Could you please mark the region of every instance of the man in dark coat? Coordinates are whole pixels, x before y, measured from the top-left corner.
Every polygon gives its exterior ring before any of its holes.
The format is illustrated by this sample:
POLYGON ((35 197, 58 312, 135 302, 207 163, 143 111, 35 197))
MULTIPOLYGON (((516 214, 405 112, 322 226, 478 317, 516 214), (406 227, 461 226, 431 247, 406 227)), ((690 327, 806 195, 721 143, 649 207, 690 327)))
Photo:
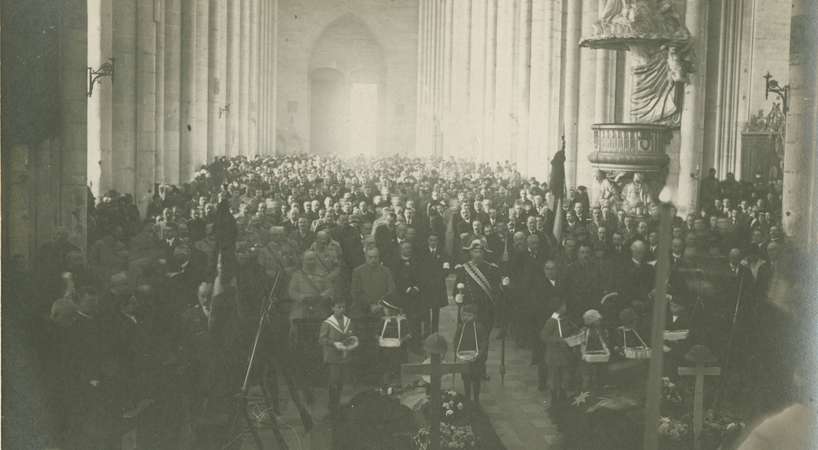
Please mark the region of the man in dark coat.
POLYGON ((590 309, 598 309, 600 300, 602 296, 602 291, 601 286, 602 278, 599 271, 599 267, 593 259, 593 253, 590 244, 584 243, 579 246, 577 254, 577 261, 569 267, 568 273, 569 275, 569 289, 571 294, 568 306, 569 313, 571 317, 576 323, 580 323, 583 314, 590 309))
MULTIPOLYGON (((544 349, 540 334, 547 320, 554 312, 552 308, 558 303, 564 303, 567 296, 566 288, 562 280, 558 280, 559 270, 556 261, 549 258, 542 267, 543 276, 539 278, 537 285, 532 291, 532 312, 527 319, 530 323, 529 327, 537 332, 529 338, 534 340, 532 344, 532 364, 540 364, 544 349)), ((538 373, 539 385, 544 387, 546 380, 545 368, 541 364, 538 373)))
POLYGON ((418 349, 422 341, 421 330, 428 317, 426 305, 422 298, 421 284, 422 274, 419 265, 413 255, 413 245, 408 241, 403 241, 400 246, 399 257, 392 267, 392 272, 394 276, 396 289, 394 303, 406 314, 411 332, 413 345, 418 349))
POLYGON ((636 310, 637 314, 643 313, 647 308, 649 303, 648 294, 653 290, 655 282, 655 268, 646 262, 647 254, 647 246, 643 241, 637 240, 631 244, 631 258, 623 264, 621 275, 618 278, 617 292, 621 294, 620 299, 628 304, 622 306, 632 306, 636 310))
POLYGON ((122 419, 120 396, 123 389, 120 381, 112 331, 110 327, 110 319, 97 316, 100 295, 92 287, 79 288, 76 318, 65 331, 61 344, 65 347, 61 353, 63 360, 63 376, 66 412, 66 429, 65 440, 62 448, 71 449, 114 448, 116 441, 122 437, 116 431, 122 419))
POLYGON ((426 306, 431 312, 431 333, 437 332, 439 328, 439 315, 440 309, 448 304, 446 285, 446 277, 450 270, 451 262, 445 253, 439 235, 431 233, 426 240, 426 246, 422 250, 419 257, 421 272, 421 289, 426 306))

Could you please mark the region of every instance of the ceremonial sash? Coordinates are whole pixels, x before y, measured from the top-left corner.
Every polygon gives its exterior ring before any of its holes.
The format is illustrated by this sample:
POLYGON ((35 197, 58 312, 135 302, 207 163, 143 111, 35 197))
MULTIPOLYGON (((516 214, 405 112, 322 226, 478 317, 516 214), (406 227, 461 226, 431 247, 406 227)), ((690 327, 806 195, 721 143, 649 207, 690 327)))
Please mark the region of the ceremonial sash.
POLYGON ((495 299, 491 291, 490 285, 486 277, 479 269, 476 265, 471 262, 469 262, 463 265, 465 271, 473 280, 488 297, 492 303, 495 303, 495 299))
POLYGON ((343 318, 344 323, 343 324, 343 330, 334 315, 333 315, 329 317, 323 321, 328 324, 340 333, 346 335, 348 332, 351 320, 345 316, 343 318))

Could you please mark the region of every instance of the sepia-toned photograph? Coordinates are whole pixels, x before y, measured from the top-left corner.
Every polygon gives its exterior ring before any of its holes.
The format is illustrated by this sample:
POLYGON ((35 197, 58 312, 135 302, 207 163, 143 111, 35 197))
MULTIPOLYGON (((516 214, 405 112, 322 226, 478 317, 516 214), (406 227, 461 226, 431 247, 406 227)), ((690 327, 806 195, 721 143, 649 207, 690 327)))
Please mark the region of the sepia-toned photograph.
POLYGON ((2 225, 1 448, 15 450, 818 450, 818 0, 0 0, 0 165, 2 225))

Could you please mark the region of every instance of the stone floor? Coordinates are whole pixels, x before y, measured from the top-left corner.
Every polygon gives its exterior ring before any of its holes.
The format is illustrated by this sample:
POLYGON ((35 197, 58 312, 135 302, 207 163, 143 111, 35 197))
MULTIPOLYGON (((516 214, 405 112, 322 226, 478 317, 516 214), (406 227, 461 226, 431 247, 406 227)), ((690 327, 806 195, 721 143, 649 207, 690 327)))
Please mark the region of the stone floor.
MULTIPOLYGON (((502 385, 499 373, 501 349, 501 341, 492 337, 487 365, 487 372, 491 381, 484 382, 481 393, 481 405, 491 420, 497 433, 508 450, 526 450, 530 449, 561 450, 559 433, 546 414, 543 403, 547 395, 538 391, 537 375, 536 368, 530 365, 531 351, 520 349, 510 339, 506 344, 506 376, 502 385)), ((441 316, 441 328, 447 336, 453 336, 455 327, 456 307, 450 306, 443 309, 441 316)), ((462 382, 457 382, 458 390, 462 389, 462 382)))
MULTIPOLYGON (((505 383, 501 384, 499 372, 500 362, 500 341, 493 337, 487 365, 490 381, 484 383, 481 395, 481 403, 507 450, 562 450, 559 433, 545 412, 543 404, 546 395, 538 391, 536 369, 530 365, 530 352, 519 348, 512 342, 507 342, 505 383)), ((327 393, 325 389, 315 389, 315 403, 310 408, 317 425, 310 433, 305 433, 294 406, 288 398, 282 398, 282 431, 290 450, 327 450, 331 449, 329 423, 322 418, 326 416, 327 393)), ((450 342, 454 333, 456 314, 456 306, 450 305, 441 311, 441 332, 450 342)), ((263 428, 261 432, 266 449, 278 449, 272 430, 263 428)), ((367 388, 366 386, 347 386, 342 401, 347 401, 356 393, 367 388)), ((251 439, 245 439, 242 449, 254 449, 251 439)), ((444 389, 449 389, 454 384, 450 377, 443 382, 444 389)), ((459 378, 454 381, 455 389, 462 392, 462 383, 459 378)), ((402 380, 406 384, 412 380, 402 380)))

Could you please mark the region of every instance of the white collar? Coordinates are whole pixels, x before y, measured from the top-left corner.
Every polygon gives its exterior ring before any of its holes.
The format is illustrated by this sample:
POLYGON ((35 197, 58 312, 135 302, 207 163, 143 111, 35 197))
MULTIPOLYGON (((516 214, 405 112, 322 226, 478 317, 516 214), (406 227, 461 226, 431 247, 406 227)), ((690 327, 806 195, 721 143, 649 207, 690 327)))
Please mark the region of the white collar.
POLYGON ((342 319, 343 321, 343 326, 342 328, 337 319, 333 314, 328 317, 325 321, 327 323, 341 333, 345 335, 348 331, 351 319, 344 315, 342 319))

